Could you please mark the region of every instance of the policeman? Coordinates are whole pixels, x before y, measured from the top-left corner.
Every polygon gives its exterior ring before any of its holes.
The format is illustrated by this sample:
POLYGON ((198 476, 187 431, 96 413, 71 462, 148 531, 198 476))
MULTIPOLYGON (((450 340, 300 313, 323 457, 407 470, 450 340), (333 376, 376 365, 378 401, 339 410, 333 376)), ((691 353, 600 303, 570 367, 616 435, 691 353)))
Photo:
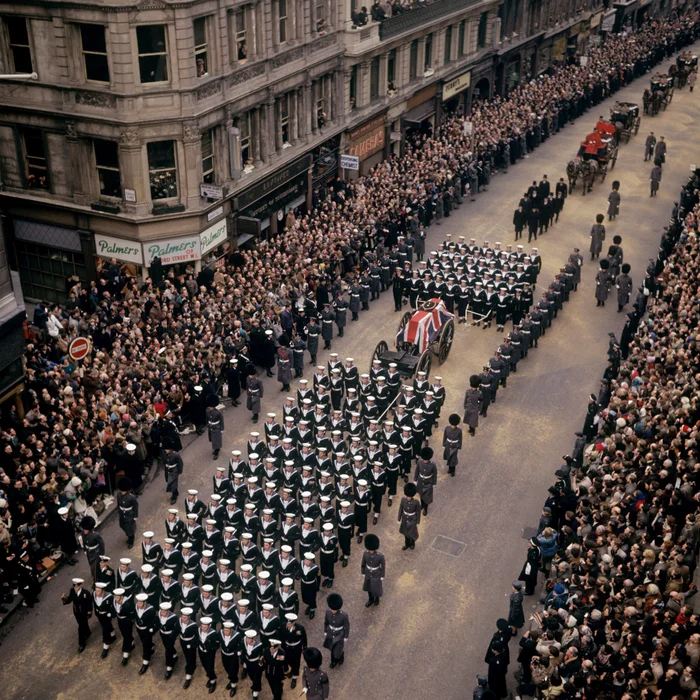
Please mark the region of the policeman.
POLYGON ((344 660, 344 646, 345 640, 349 638, 350 629, 349 616, 342 610, 343 604, 343 599, 338 593, 333 593, 328 596, 327 602, 328 608, 325 615, 324 624, 324 628, 325 638, 323 643, 323 647, 331 651, 331 659, 330 668, 343 664, 344 660))

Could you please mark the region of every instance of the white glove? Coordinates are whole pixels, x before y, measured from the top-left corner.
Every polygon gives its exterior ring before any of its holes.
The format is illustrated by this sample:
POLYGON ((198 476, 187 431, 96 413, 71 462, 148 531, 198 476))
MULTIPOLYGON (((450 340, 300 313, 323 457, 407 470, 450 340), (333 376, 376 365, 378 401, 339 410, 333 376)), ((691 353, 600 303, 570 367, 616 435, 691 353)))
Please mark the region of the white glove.
POLYGON ((308 688, 303 688, 302 692, 303 694, 307 694, 308 692, 308 688))

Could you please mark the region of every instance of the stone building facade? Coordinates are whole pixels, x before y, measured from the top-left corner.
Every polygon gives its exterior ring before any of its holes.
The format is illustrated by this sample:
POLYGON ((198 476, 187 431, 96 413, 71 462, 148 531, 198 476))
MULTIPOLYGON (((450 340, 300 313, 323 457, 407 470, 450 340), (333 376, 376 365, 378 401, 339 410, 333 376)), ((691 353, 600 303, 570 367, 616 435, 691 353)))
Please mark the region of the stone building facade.
MULTIPOLYGON (((63 299, 68 278, 92 279, 97 257, 114 257, 141 267, 157 255, 167 264, 212 262, 225 248, 280 232, 287 210, 311 205, 312 189, 339 172, 340 154, 357 156, 360 174, 391 153, 400 153, 410 130, 433 130, 445 113, 469 110, 473 98, 488 98, 541 69, 539 47, 546 33, 542 18, 553 5, 551 30, 566 37, 597 11, 599 0, 437 0, 422 8, 358 27, 352 18, 359 0, 40 0, 0 1, 0 74, 37 72, 37 80, 0 79, 0 210, 4 217, 10 262, 20 273, 26 298, 63 299)), ((356 177, 358 170, 342 170, 344 177, 356 177)))

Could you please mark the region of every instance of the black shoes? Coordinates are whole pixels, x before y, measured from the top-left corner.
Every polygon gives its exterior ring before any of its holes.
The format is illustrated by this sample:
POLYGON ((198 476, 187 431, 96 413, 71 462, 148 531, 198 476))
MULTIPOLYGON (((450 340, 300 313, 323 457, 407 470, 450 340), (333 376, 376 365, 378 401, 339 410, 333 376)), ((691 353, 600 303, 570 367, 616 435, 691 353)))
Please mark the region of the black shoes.
MULTIPOLYGON (((368 608, 372 606, 373 604, 373 600, 369 599, 365 604, 365 607, 368 608)), ((405 550, 405 547, 404 548, 405 550)))
POLYGON ((297 680, 296 678, 292 678, 290 686, 291 689, 295 688, 297 684, 297 680))
POLYGON ((85 649, 85 645, 84 644, 80 644, 78 648, 78 653, 82 653, 85 649))
POLYGON ((183 689, 187 689, 190 687, 192 678, 191 680, 190 678, 186 679, 183 685, 183 689))
POLYGON ((106 658, 109 653, 109 648, 103 648, 100 659, 101 658, 102 659, 106 658))
POLYGON ((142 664, 142 665, 138 673, 140 674, 138 675, 143 675, 147 672, 148 668, 148 664, 142 664))

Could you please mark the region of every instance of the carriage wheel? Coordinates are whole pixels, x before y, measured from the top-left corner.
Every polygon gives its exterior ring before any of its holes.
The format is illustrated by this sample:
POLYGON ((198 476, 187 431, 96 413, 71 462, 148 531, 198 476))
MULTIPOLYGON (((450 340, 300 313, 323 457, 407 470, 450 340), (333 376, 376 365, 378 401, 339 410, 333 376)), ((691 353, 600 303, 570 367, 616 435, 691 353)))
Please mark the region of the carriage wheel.
POLYGON ((610 167, 611 172, 614 168, 617 160, 618 153, 617 150, 615 150, 612 156, 610 167))
POLYGON ((416 373, 420 371, 425 372, 427 377, 429 375, 432 361, 430 349, 426 349, 421 356, 416 366, 416 373))
POLYGON ((406 311, 401 318, 397 332, 401 331, 408 323, 412 317, 414 312, 410 311, 406 311))
POLYGON ((639 130, 641 121, 641 117, 637 117, 635 120, 634 125, 634 135, 637 135, 639 130))
POLYGON ((607 164, 605 164, 601 166, 601 184, 603 183, 605 179, 607 174, 608 168, 607 164))
MULTIPOLYGON (((381 355, 388 352, 388 345, 386 341, 382 340, 378 342, 372 355, 371 361, 377 359, 381 359, 381 355)), ((371 370, 371 364, 370 367, 371 370)))
POLYGON ((438 352, 438 358, 441 364, 445 362, 450 352, 454 338, 454 319, 449 319, 443 328, 440 337, 438 352))

